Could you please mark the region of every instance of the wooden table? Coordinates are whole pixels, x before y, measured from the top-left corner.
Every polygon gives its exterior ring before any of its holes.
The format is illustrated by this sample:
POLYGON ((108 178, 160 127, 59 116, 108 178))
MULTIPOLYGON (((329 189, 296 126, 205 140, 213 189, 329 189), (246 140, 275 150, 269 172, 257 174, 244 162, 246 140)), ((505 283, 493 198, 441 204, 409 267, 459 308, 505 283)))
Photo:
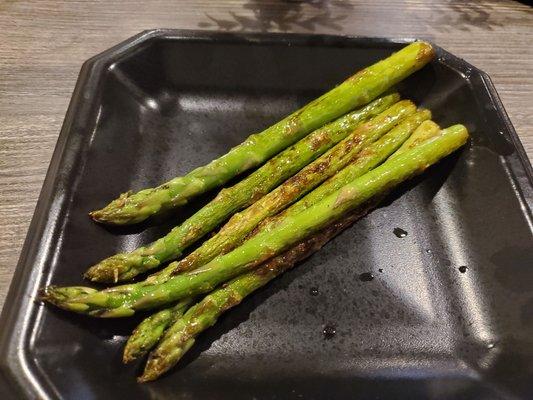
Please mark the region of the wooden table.
POLYGON ((65 0, 55 1, 2 0, 0 4, 0 219, 0 309, 3 303, 70 98, 81 64, 89 57, 143 30, 155 27, 236 31, 264 31, 309 32, 371 36, 428 38, 490 74, 529 156, 533 159, 533 9, 516 1, 402 0, 391 1, 291 0, 252 0, 108 1, 65 0))

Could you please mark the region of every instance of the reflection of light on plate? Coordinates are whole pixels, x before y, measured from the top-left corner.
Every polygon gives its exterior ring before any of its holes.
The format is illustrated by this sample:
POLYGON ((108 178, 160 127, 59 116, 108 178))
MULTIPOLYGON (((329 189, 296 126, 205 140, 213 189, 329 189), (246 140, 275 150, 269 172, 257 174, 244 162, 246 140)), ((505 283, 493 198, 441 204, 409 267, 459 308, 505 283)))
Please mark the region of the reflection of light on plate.
POLYGON ((146 244, 147 240, 146 236, 142 232, 138 234, 127 235, 123 235, 118 238, 118 246, 121 252, 130 252, 146 244))
POLYGON ((148 98, 145 103, 147 107, 151 109, 156 110, 158 109, 158 105, 156 101, 154 99, 148 98))
MULTIPOLYGON (((32 302, 36 300, 38 287, 49 285, 53 275, 53 270, 57 266, 57 262, 62 245, 63 235, 59 235, 54 242, 54 234, 57 230, 61 220, 63 227, 58 230, 64 233, 64 227, 68 217, 59 218, 60 213, 66 198, 64 188, 58 187, 56 195, 52 202, 48 216, 51 222, 49 227, 43 234, 39 251, 35 259, 37 260, 34 269, 40 272, 35 274, 37 278, 32 280, 28 286, 28 293, 33 294, 29 297, 23 296, 21 303, 28 302, 32 302), (40 278, 46 262, 50 257, 51 252, 53 252, 51 258, 48 262, 51 267, 49 274, 42 282, 40 278)), ((46 392, 42 384, 36 379, 28 360, 28 350, 35 348, 35 341, 38 337, 42 326, 41 322, 43 315, 44 307, 37 307, 35 315, 31 312, 26 313, 14 328, 20 329, 19 338, 28 338, 28 343, 20 342, 16 349, 18 356, 12 355, 13 359, 16 357, 20 360, 20 366, 23 371, 24 377, 30 381, 36 392, 36 398, 47 398, 46 392), (28 337, 26 331, 30 325, 29 321, 34 317, 34 328, 28 337)), ((30 306, 19 304, 20 309, 31 309, 30 306)), ((52 383, 47 379, 47 375, 43 373, 43 375, 48 382, 52 387, 52 383)), ((35 366, 40 369, 40 365, 36 362, 35 366)))
MULTIPOLYGON (((438 216, 437 220, 439 221, 438 227, 441 232, 442 241, 441 242, 446 248, 446 253, 450 254, 450 261, 454 262, 458 265, 469 265, 468 260, 462 259, 462 255, 468 253, 464 243, 460 239, 458 233, 464 230, 460 219, 462 214, 457 212, 452 212, 453 208, 448 202, 448 199, 452 199, 456 196, 451 193, 446 193, 450 190, 445 184, 434 198, 434 205, 433 210, 438 216)), ((484 300, 481 296, 479 292, 476 292, 474 285, 476 283, 474 270, 468 270, 469 273, 461 274, 455 265, 454 270, 460 275, 456 282, 461 288, 459 292, 455 296, 461 296, 464 300, 464 304, 468 306, 463 309, 466 316, 465 320, 472 322, 472 330, 481 341, 490 342, 492 338, 491 333, 488 329, 490 325, 487 314, 484 310, 483 305, 484 300)))
POLYGON ((89 148, 93 142, 96 135, 97 129, 101 118, 102 112, 103 107, 100 105, 95 119, 94 126, 94 127, 90 135, 89 144, 89 148))
POLYGON ((125 336, 118 335, 114 335, 110 338, 105 340, 105 343, 110 345, 113 346, 116 344, 121 344, 125 342, 126 338, 125 336))
MULTIPOLYGON (((388 289, 390 293, 396 300, 398 309, 409 310, 410 315, 416 315, 420 322, 434 320, 435 314, 431 298, 430 285, 427 275, 419 272, 424 270, 424 260, 415 241, 416 236, 414 232, 410 235, 395 240, 383 241, 383 233, 381 229, 375 229, 370 225, 369 229, 365 229, 366 234, 365 239, 367 246, 366 250, 367 264, 379 265, 381 258, 383 254, 390 254, 393 260, 409 260, 410 266, 406 270, 405 274, 392 273, 387 275, 386 279, 378 278, 382 285, 388 289), (401 245, 396 244, 401 241, 401 245)), ((361 232, 366 224, 371 224, 371 220, 363 219, 358 226, 361 232)), ((412 225, 409 221, 395 221, 406 228, 412 225)), ((381 221, 388 221, 391 216, 384 210, 381 221)), ((379 213, 375 212, 376 222, 379 213)), ((388 230, 389 235, 393 235, 392 231, 388 230)))
POLYGON ((299 107, 297 97, 293 94, 288 94, 284 95, 278 94, 274 96, 267 93, 252 96, 235 93, 225 94, 206 92, 199 93, 180 91, 178 100, 179 108, 184 111, 189 112, 209 113, 214 112, 235 113, 239 113, 239 118, 248 118, 256 115, 260 116, 268 112, 269 115, 285 115, 288 111, 299 107))

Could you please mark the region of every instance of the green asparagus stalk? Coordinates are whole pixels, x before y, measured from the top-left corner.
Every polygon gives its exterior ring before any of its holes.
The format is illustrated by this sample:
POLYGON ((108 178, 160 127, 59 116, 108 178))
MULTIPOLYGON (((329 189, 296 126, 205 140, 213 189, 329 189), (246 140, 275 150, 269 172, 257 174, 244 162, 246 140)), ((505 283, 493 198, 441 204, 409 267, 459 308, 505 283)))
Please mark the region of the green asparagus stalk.
POLYGON ((137 327, 129 338, 124 349, 123 362, 128 363, 147 354, 159 341, 168 327, 172 324, 185 313, 193 301, 190 297, 182 300, 172 307, 161 310, 144 319, 137 327))
MULTIPOLYGON (((400 153, 436 135, 440 131, 438 125, 431 121, 426 120, 411 134, 416 124, 424 119, 430 117, 430 112, 426 110, 419 112, 403 121, 399 126, 391 131, 357 155, 352 167, 352 173, 348 176, 344 174, 347 179, 343 184, 345 184, 378 165, 397 149, 403 141, 405 144, 409 143, 410 147, 403 145, 394 154, 400 153)), ((151 277, 151 283, 163 282, 172 274, 181 273, 186 269, 180 268, 183 260, 177 263, 174 263, 157 274, 151 277)), ((187 269, 193 269, 200 265, 199 257, 195 257, 193 261, 189 261, 187 256, 187 269)), ((172 313, 172 307, 159 312, 167 316, 166 322, 170 321, 172 313)), ((156 329, 149 328, 151 322, 143 323, 147 331, 156 331, 156 329)), ((133 344, 126 349, 131 353, 134 353, 135 345, 133 344)), ((260 201, 258 201, 246 211, 260 203, 260 201)), ((157 328, 162 326, 158 319, 157 328)), ((262 200, 270 196, 272 193, 262 198, 262 200)), ((264 205, 266 209, 270 202, 264 205)), ((144 355, 145 351, 138 353, 144 355)), ((223 229, 227 228, 228 224, 226 224, 223 229)), ((162 332, 162 328, 156 332, 162 332)), ((211 260, 206 259, 203 263, 211 260)), ((332 192, 335 189, 330 187, 332 192)), ((152 316, 146 319, 151 320, 152 316)), ((165 327, 171 324, 168 322, 165 327)))
POLYGON ((431 120, 425 120, 415 131, 402 145, 396 152, 389 157, 391 159, 395 158, 407 151, 428 140, 440 134, 440 128, 438 124, 431 120))
MULTIPOLYGON (((350 181, 374 168, 382 162, 391 154, 397 155, 410 148, 438 134, 441 129, 433 121, 426 120, 411 134, 416 124, 426 118, 430 118, 430 113, 427 109, 407 118, 398 126, 357 155, 357 157, 350 167, 347 167, 347 173, 343 174, 339 173, 332 178, 330 185, 323 185, 317 189, 318 195, 311 197, 310 200, 317 201, 350 181), (401 145, 400 149, 397 148, 401 145)), ((173 263, 159 273, 149 278, 151 283, 161 283, 170 276, 185 271, 180 267, 181 262, 173 263)), ((307 202, 301 207, 295 207, 292 212, 300 211, 308 207, 311 203, 307 202)), ((187 264, 188 269, 193 269, 197 267, 197 257, 194 261, 187 264)), ((270 223, 279 223, 279 215, 270 218, 270 223)), ((267 229, 267 224, 263 224, 263 228, 267 229)), ((257 201, 254 206, 259 203, 257 201)))
POLYGON ((184 274, 175 276, 160 284, 152 285, 126 285, 65 299, 68 288, 47 287, 42 291, 41 298, 62 308, 84 314, 100 317, 121 317, 133 315, 138 310, 158 307, 188 297, 212 291, 218 285, 254 268, 317 231, 373 197, 382 194, 410 177, 422 172, 428 167, 462 146, 466 142, 468 135, 466 128, 460 124, 447 129, 440 135, 407 151, 396 158, 389 160, 334 192, 302 212, 289 216, 267 230, 260 232, 229 253, 217 257, 202 267, 184 274))
POLYGON ((263 219, 280 211, 314 188, 341 169, 356 157, 360 150, 380 137, 388 131, 404 118, 416 111, 416 106, 408 100, 404 100, 397 103, 367 122, 359 126, 343 140, 275 189, 254 203, 242 212, 234 214, 218 233, 208 240, 200 247, 179 262, 175 270, 180 272, 194 269, 210 261, 218 255, 228 252, 238 245, 263 219))
MULTIPOLYGON (((362 109, 350 113, 315 131, 273 158, 247 177, 230 188, 224 189, 209 203, 165 236, 148 245, 137 249, 129 253, 120 253, 108 258, 93 266, 84 275, 92 281, 101 282, 117 282, 131 279, 139 274, 158 267, 162 263, 179 257, 184 249, 211 231, 236 211, 249 205, 269 192, 283 181, 288 178, 350 134, 354 128, 369 118, 382 112, 398 100, 399 94, 392 94, 374 101, 362 109)), ((394 108, 389 117, 394 118, 393 113, 404 114, 405 102, 394 108)))
POLYGON ((137 223, 159 212, 184 205, 193 197, 225 183, 230 179, 246 170, 258 166, 285 148, 301 139, 310 132, 352 110, 369 102, 429 62, 434 57, 434 52, 430 44, 423 42, 415 42, 386 58, 360 71, 336 87, 262 132, 250 136, 241 144, 233 148, 226 154, 206 165, 198 168, 183 176, 175 178, 156 188, 145 189, 135 193, 125 193, 102 209, 89 213, 94 220, 103 223, 119 225, 137 223))
POLYGON ((298 262, 308 257, 320 249, 330 240, 365 214, 371 205, 358 209, 347 217, 330 225, 313 236, 300 242, 281 254, 271 259, 255 270, 241 275, 207 295, 203 300, 193 306, 182 316, 178 317, 165 333, 156 347, 150 354, 143 374, 138 380, 142 382, 154 380, 175 365, 192 345, 199 334, 216 323, 221 314, 240 303, 244 298, 256 290, 265 285, 277 276, 291 268, 298 262))
POLYGON ((288 216, 298 214, 345 185, 379 165, 388 157, 393 158, 423 142, 439 134, 440 130, 439 126, 433 122, 428 120, 431 116, 430 110, 422 110, 407 119, 380 139, 361 151, 355 161, 336 174, 300 200, 282 212, 265 220, 256 228, 256 232, 269 229, 288 216), (417 126, 419 127, 413 132, 417 126))

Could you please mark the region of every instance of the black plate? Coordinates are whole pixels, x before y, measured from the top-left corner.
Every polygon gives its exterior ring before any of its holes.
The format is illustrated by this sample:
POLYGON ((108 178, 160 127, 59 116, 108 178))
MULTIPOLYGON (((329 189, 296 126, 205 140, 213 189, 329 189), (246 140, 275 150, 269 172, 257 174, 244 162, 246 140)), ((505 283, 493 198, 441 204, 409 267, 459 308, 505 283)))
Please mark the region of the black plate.
POLYGON ((435 120, 443 126, 464 122, 472 134, 471 144, 392 195, 385 204, 325 247, 321 252, 246 300, 205 333, 178 367, 155 383, 140 385, 134 382, 139 366, 123 366, 120 361, 125 338, 140 318, 116 321, 88 319, 43 306, 34 301, 37 288, 47 284, 80 284, 82 272, 91 264, 118 251, 131 249, 164 233, 214 194, 209 194, 168 221, 127 229, 107 229, 91 222, 86 214, 126 189, 150 186, 212 160, 251 133, 271 124, 361 68, 389 54, 410 41, 303 35, 226 34, 159 30, 143 33, 87 61, 82 69, 41 194, 1 320, 1 357, 3 398, 128 399, 288 399, 524 399, 533 397, 533 314, 532 169, 487 75, 438 47, 438 58, 401 85, 402 94, 433 110, 435 120), (322 332, 326 325, 335 326, 336 334, 327 340, 322 332), (397 238, 392 231, 398 227, 408 231, 407 237, 397 238), (375 279, 363 282, 359 275, 370 271, 375 279), (311 288, 318 288, 318 296, 310 295, 311 288))

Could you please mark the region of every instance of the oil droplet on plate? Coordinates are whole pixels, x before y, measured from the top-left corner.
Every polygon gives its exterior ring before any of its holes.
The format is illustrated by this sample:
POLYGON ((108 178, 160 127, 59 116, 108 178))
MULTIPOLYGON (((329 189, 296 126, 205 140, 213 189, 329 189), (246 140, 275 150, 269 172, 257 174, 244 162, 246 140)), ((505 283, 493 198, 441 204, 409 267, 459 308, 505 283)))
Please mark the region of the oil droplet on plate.
POLYGON ((465 273, 467 271, 468 267, 466 266, 461 266, 458 268, 461 273, 465 273))
POLYGON ((398 238, 403 238, 407 236, 408 234, 408 232, 403 229, 397 227, 397 228, 394 229, 393 232, 398 238))
POLYGON ((319 293, 319 289, 316 287, 312 287, 310 290, 310 295, 313 296, 317 296, 319 293))
POLYGON ((323 334, 325 339, 327 340, 331 339, 335 336, 336 332, 336 327, 333 325, 326 325, 323 330, 323 334))
POLYGON ((487 346, 488 349, 493 349, 495 347, 495 343, 488 343, 487 346))
POLYGON ((369 272, 364 272, 366 273, 362 273, 359 275, 359 279, 364 282, 368 282, 373 280, 374 278, 373 274, 369 272))
POLYGON ((431 249, 426 249, 426 253, 429 254, 433 253, 432 252, 431 249))

